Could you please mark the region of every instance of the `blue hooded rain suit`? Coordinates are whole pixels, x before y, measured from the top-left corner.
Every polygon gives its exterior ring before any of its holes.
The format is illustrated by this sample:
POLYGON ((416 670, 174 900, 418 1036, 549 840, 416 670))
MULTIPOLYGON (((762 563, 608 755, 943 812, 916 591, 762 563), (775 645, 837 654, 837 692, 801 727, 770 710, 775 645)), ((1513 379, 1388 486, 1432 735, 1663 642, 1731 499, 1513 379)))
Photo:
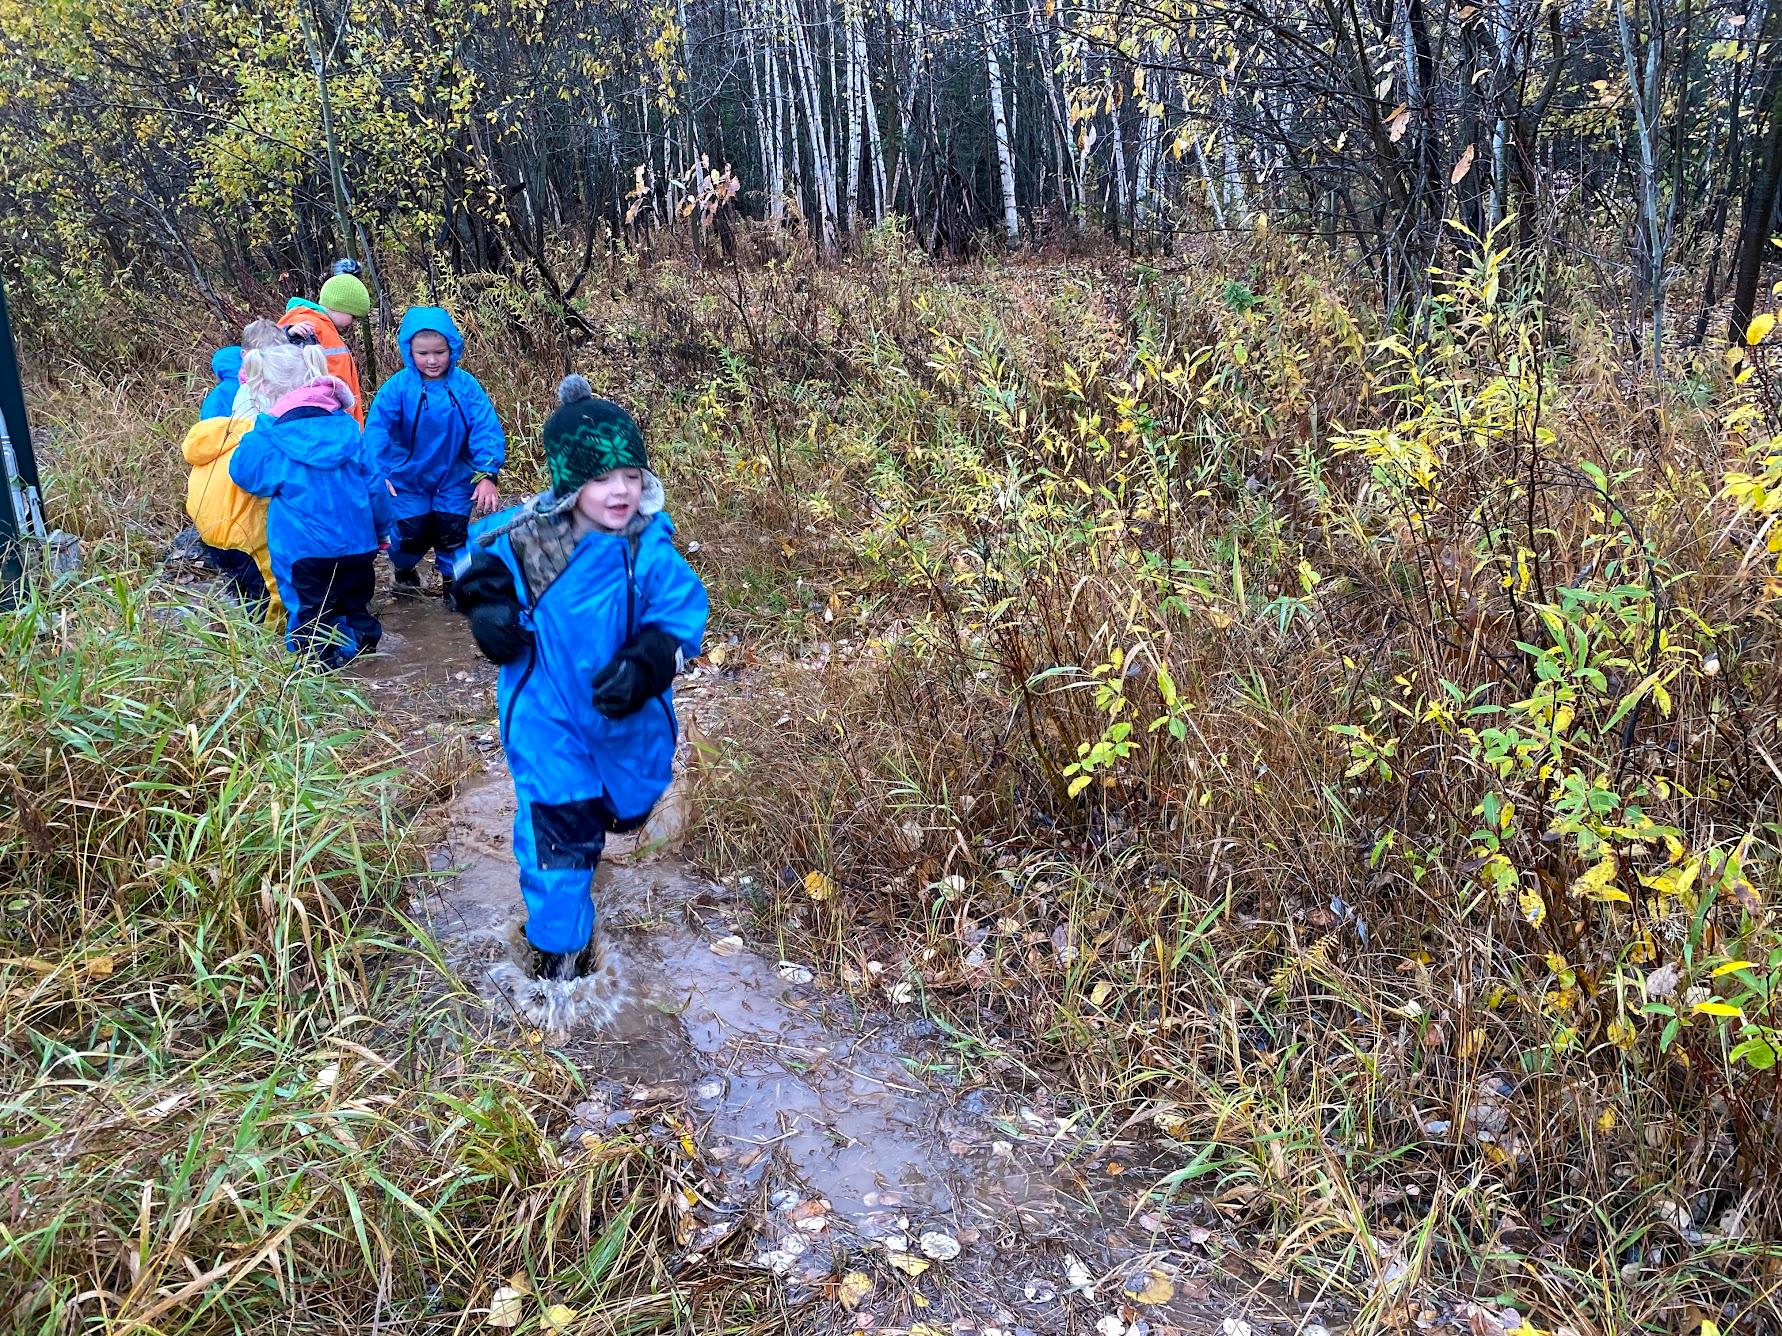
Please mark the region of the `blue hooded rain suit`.
MULTIPOLYGON (((515 552, 515 533, 497 537, 487 550, 511 568, 519 601, 519 623, 533 634, 531 648, 499 669, 498 703, 501 733, 517 796, 513 845, 528 913, 526 937, 539 951, 569 953, 588 944, 596 921, 591 886, 608 832, 637 829, 670 784, 678 731, 670 687, 624 719, 610 719, 593 708, 592 680, 639 630, 649 628, 671 635, 686 658, 699 654, 708 611, 707 591, 672 541, 673 525, 665 513, 634 519, 632 536, 592 531, 574 543, 558 573, 540 590, 538 565, 515 552)), ((477 532, 496 528, 514 515, 513 510, 478 523, 477 532)))
POLYGON ((244 353, 240 346, 228 346, 220 349, 212 355, 211 366, 218 383, 210 389, 202 402, 200 420, 230 416, 235 398, 240 387, 240 375, 243 364, 244 353))
POLYGON ((381 474, 354 418, 346 411, 307 405, 290 409, 277 418, 262 414, 229 458, 230 478, 245 491, 270 498, 266 528, 272 566, 287 612, 287 644, 291 651, 314 655, 331 668, 376 648, 383 628, 368 607, 374 592, 376 549, 389 520, 381 474))
POLYGON ((365 435, 393 491, 391 512, 395 528, 390 556, 397 571, 413 570, 431 548, 441 574, 448 577, 465 547, 474 486, 481 477, 495 478, 505 461, 505 437, 490 399, 476 378, 458 366, 464 340, 448 312, 438 307, 412 307, 404 315, 397 340, 406 366, 380 388, 367 419, 365 435), (444 336, 450 351, 447 373, 440 380, 424 380, 411 353, 413 338, 425 330, 444 336))

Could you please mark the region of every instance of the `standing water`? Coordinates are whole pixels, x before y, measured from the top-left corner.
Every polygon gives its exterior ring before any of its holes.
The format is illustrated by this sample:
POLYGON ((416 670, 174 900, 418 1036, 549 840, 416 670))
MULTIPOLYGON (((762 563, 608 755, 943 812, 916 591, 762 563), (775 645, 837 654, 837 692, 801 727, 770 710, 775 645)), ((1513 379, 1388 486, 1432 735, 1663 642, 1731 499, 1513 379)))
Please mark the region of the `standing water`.
MULTIPOLYGON (((1044 1101, 974 1081, 938 1026, 909 1007, 877 1011, 824 981, 813 964, 764 956, 747 943, 751 912, 743 885, 715 881, 664 848, 660 822, 642 851, 614 839, 594 885, 600 917, 623 961, 628 991, 616 1020, 600 1033, 571 1032, 560 1044, 591 1092, 559 1133, 567 1145, 671 1111, 697 1130, 693 1141, 714 1192, 699 1208, 680 1264, 698 1264, 708 1251, 772 1274, 790 1304, 810 1303, 819 1329, 1116 1334, 1297 1331, 1316 1321, 1261 1288, 1246 1291, 1213 1264, 1220 1250, 1218 1218, 1201 1203, 1162 1205, 1149 1189, 1182 1159, 1179 1151, 1096 1140, 1081 1120, 1057 1117, 1044 1101)), ((523 907, 511 847, 514 794, 494 736, 494 668, 477 656, 462 622, 433 601, 397 603, 385 611, 385 653, 361 667, 372 691, 470 727, 483 761, 458 787, 417 915, 451 967, 526 1042, 488 968, 503 957, 523 907)), ((749 708, 746 691, 698 670, 677 691, 682 714, 717 732, 725 711, 749 708)), ((679 781, 664 805, 684 813, 679 781)))

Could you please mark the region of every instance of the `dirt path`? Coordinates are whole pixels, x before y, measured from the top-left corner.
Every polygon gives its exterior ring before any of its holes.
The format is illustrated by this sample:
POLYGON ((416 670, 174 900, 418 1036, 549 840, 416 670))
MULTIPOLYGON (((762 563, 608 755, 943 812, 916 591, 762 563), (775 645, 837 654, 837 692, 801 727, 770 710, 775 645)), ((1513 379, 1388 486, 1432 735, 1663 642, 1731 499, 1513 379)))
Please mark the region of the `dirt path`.
MULTIPOLYGON (((1164 1332, 1310 1332, 1318 1317, 1269 1293, 1247 1290, 1213 1260, 1223 1250, 1218 1217, 1198 1200, 1161 1206, 1147 1190, 1182 1157, 1086 1139, 1086 1129, 997 1086, 974 1083, 938 1027, 912 1007, 864 1011, 853 995, 829 985, 810 961, 780 960, 750 944, 749 885, 716 883, 674 853, 637 856, 617 846, 597 877, 596 902, 625 962, 629 998, 608 1032, 572 1035, 562 1050, 584 1071, 590 1095, 561 1134, 565 1142, 672 1112, 690 1125, 709 1180, 688 1225, 686 1265, 718 1258, 772 1275, 801 1330, 1140 1335, 1164 1332)), ((364 669, 373 693, 431 703, 446 725, 468 726, 484 767, 460 785, 419 913, 449 962, 500 1018, 507 1008, 486 975, 521 904, 510 846, 513 792, 492 732, 494 669, 476 657, 461 624, 432 599, 386 609, 387 654, 364 669)), ((747 708, 746 688, 699 671, 679 689, 681 713, 716 735, 725 709, 747 708)))

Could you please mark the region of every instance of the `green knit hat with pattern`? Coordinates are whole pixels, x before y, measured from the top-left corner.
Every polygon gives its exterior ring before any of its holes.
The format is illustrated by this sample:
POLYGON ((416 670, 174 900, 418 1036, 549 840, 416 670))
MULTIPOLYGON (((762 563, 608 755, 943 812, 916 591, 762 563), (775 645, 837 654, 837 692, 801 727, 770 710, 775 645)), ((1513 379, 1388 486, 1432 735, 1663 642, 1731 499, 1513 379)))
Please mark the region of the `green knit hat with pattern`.
POLYGON ((594 397, 586 380, 576 374, 563 379, 558 388, 559 405, 543 427, 543 446, 555 495, 563 499, 588 481, 618 468, 649 469, 643 434, 634 418, 615 402, 594 397))

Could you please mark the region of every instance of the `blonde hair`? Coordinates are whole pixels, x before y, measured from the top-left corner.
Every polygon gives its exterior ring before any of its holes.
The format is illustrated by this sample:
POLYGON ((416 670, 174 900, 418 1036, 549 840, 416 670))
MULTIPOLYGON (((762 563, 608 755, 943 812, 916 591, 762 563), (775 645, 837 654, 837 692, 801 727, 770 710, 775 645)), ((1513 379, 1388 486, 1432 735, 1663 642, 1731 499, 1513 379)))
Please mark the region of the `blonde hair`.
MULTIPOLYGON (((318 345, 298 347, 285 340, 283 331, 279 329, 280 341, 270 346, 249 348, 244 355, 241 387, 232 412, 237 416, 251 416, 270 411, 273 405, 286 394, 327 375, 326 355, 318 345)), ((247 345, 248 331, 244 331, 244 349, 247 345)), ((272 324, 264 321, 255 324, 272 324)))
POLYGON ((272 320, 261 318, 253 321, 244 328, 240 342, 244 352, 284 345, 289 342, 289 336, 283 328, 272 320))

